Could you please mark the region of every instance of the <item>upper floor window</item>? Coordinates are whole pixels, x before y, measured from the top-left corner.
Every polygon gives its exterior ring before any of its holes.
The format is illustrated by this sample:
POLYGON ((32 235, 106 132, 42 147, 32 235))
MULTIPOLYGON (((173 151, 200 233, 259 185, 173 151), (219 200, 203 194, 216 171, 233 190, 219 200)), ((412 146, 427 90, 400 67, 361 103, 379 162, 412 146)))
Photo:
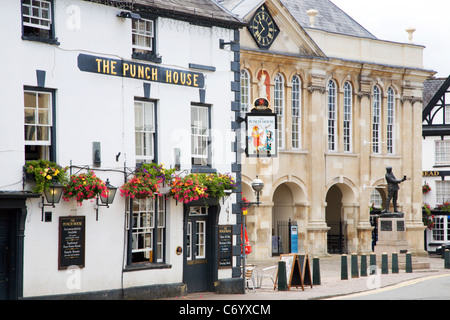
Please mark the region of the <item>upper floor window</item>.
POLYGON ((205 166, 210 165, 210 139, 209 135, 210 127, 210 122, 209 107, 207 106, 191 105, 191 153, 192 165, 205 166))
POLYGON ((58 43, 54 33, 53 1, 54 0, 22 0, 22 38, 26 40, 33 40, 56 44, 58 43))
POLYGON ((249 110, 251 96, 250 98, 250 77, 248 71, 242 68, 241 73, 241 111, 246 112, 250 111, 249 110))
POLYGON ((154 149, 155 151, 155 135, 156 131, 155 110, 155 103, 150 101, 135 100, 134 106, 135 114, 135 142, 136 162, 152 162, 155 158, 154 149))
POLYGON ((381 92, 378 86, 373 87, 373 94, 372 117, 372 153, 379 153, 380 151, 381 126, 381 92))
POLYGON ((132 57, 138 59, 149 60, 155 62, 161 62, 161 58, 157 56, 155 48, 156 44, 155 37, 155 21, 146 19, 132 19, 132 57))
POLYGON ((337 131, 336 123, 337 107, 336 84, 334 80, 330 80, 328 84, 327 107, 328 131, 328 151, 336 151, 336 129, 337 131))
POLYGON ((280 74, 276 74, 274 81, 274 110, 277 115, 277 123, 278 141, 278 145, 280 149, 284 148, 284 114, 285 104, 284 100, 285 98, 285 89, 284 84, 285 82, 283 76, 280 74))
POLYGON ((387 98, 387 153, 389 154, 393 154, 394 152, 395 130, 395 97, 394 90, 391 88, 388 89, 387 98))
POLYGON ((435 143, 435 164, 438 165, 446 165, 450 164, 450 140, 436 140, 435 143))
POLYGON ((301 148, 301 81, 299 76, 295 75, 292 79, 292 91, 291 102, 292 124, 291 132, 292 134, 292 148, 297 149, 301 148))
POLYGON ((48 90, 44 91, 31 89, 24 89, 24 127, 25 149, 25 160, 33 160, 44 159, 54 161, 52 143, 54 147, 55 133, 53 119, 54 119, 53 115, 54 111, 53 92, 48 90))
POLYGON ((344 113, 343 126, 344 152, 352 152, 352 111, 353 107, 352 94, 352 87, 349 82, 345 82, 344 87, 344 113))

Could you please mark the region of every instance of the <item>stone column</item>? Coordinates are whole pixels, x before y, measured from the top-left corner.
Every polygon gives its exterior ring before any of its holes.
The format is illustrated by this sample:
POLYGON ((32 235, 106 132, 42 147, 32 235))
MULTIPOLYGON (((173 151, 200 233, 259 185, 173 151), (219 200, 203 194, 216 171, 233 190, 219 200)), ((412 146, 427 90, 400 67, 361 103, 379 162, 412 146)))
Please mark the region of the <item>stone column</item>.
POLYGON ((360 154, 359 182, 360 198, 359 208, 357 218, 358 253, 368 253, 372 252, 371 242, 373 228, 370 223, 370 195, 373 189, 371 185, 370 168, 371 139, 371 101, 370 80, 361 75, 360 90, 358 94, 360 106, 355 106, 359 111, 359 117, 355 127, 355 152, 360 154))
MULTIPOLYGON (((310 213, 308 220, 307 232, 308 232, 307 241, 308 245, 307 250, 311 255, 322 256, 327 254, 327 233, 328 229, 325 219, 325 187, 326 183, 325 178, 325 162, 324 153, 326 149, 327 131, 325 126, 326 120, 325 78, 323 74, 311 75, 311 82, 308 88, 310 92, 308 110, 311 131, 315 133, 309 135, 309 148, 310 152, 309 163, 310 164, 308 169, 310 173, 308 182, 310 199, 310 213)), ((314 70, 323 73, 323 70, 314 70)))

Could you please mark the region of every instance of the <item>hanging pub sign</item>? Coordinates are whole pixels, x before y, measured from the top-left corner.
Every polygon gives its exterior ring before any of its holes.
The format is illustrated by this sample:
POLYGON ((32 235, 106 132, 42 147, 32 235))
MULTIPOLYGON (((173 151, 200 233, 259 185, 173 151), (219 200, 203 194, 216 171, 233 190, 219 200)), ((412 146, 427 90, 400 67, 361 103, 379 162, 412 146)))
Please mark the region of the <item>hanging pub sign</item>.
POLYGON ((257 98, 254 103, 254 107, 251 112, 246 114, 246 126, 247 130, 246 139, 246 153, 247 157, 277 157, 277 127, 276 114, 271 112, 268 100, 264 98, 257 98))
POLYGON ((166 68, 158 66, 117 59, 113 59, 83 54, 79 54, 77 59, 78 67, 81 71, 107 75, 131 78, 155 82, 200 88, 203 88, 205 83, 204 75, 202 73, 166 68))
POLYGON ((59 241, 58 264, 58 270, 64 270, 71 266, 85 267, 85 216, 66 216, 64 217, 60 217, 59 222, 59 241))

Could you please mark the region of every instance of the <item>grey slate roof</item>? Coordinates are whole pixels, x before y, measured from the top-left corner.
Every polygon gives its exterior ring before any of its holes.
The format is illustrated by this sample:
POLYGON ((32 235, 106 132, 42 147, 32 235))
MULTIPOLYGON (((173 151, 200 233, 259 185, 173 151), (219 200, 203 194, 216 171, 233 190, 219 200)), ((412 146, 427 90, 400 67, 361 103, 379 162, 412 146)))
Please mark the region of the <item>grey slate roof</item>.
POLYGON ((143 11, 152 12, 160 15, 178 18, 185 18, 191 21, 199 20, 206 21, 214 25, 229 25, 231 26, 242 25, 241 20, 213 0, 126 0, 122 1, 102 0, 86 0, 84 1, 100 2, 106 5, 114 6, 133 11, 143 11))
MULTIPOLYGON (((305 12, 311 9, 315 9, 319 12, 315 19, 315 29, 320 29, 329 32, 338 33, 352 36, 376 39, 376 37, 368 31, 333 3, 329 0, 279 0, 287 9, 298 23, 307 30, 310 26, 309 17, 305 12)), ((255 9, 265 2, 265 0, 215 0, 242 19, 255 9)))
POLYGON ((376 39, 376 37, 368 31, 357 22, 329 0, 280 0, 303 28, 307 28, 310 26, 309 17, 305 12, 311 9, 315 9, 319 12, 315 18, 315 29, 320 29, 325 31, 348 35, 352 36, 376 39))

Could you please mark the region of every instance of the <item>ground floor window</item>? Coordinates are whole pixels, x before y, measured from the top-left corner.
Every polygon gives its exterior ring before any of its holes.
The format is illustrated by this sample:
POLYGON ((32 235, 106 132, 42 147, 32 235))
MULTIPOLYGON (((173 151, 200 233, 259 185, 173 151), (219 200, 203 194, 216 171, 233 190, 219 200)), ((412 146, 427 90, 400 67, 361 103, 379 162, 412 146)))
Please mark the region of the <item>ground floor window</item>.
MULTIPOLYGON (((166 212, 165 197, 159 197, 155 199, 150 198, 140 199, 132 199, 130 208, 127 210, 128 217, 127 221, 130 221, 130 214, 132 214, 131 225, 132 223, 131 238, 131 263, 140 263, 144 262, 157 263, 161 263, 165 262, 165 254, 164 256, 166 237, 166 212)), ((130 232, 129 227, 127 232, 130 232)))

